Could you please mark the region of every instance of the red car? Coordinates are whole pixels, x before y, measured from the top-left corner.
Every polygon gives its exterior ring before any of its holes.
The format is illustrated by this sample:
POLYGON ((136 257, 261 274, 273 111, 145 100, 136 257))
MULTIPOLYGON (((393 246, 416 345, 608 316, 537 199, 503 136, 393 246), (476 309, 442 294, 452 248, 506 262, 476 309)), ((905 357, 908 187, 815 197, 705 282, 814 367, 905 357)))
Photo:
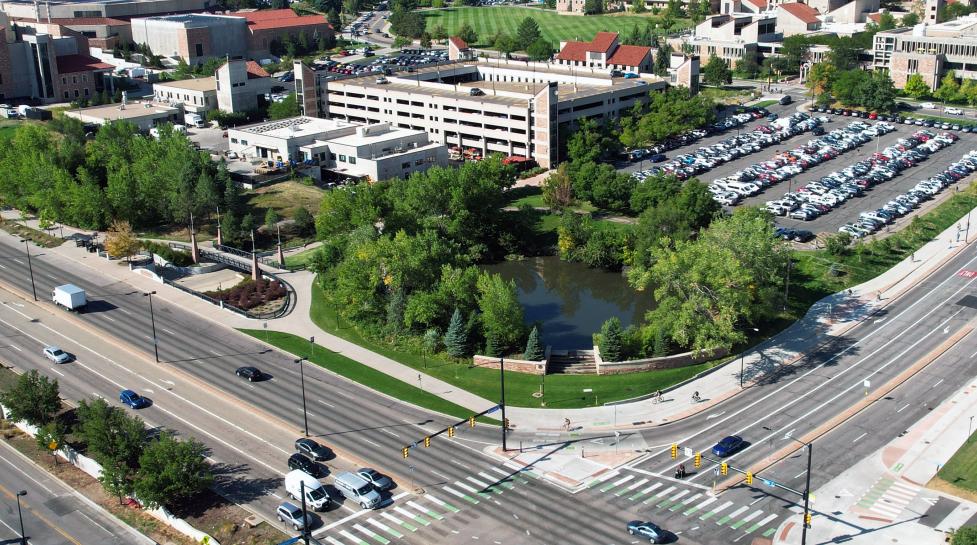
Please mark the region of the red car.
POLYGON ((875 112, 871 112, 870 114, 869 112, 868 118, 871 120, 875 120, 878 118, 878 114, 875 112))

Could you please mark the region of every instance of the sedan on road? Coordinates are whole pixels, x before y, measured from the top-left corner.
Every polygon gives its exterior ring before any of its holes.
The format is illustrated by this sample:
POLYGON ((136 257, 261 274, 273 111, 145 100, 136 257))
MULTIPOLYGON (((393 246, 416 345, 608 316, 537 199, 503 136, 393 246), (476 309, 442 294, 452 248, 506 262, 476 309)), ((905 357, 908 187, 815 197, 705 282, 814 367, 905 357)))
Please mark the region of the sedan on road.
POLYGON ((636 535, 648 539, 650 543, 659 544, 665 542, 665 535, 663 530, 653 523, 634 520, 627 523, 627 530, 630 535, 636 535))
POLYGON ((385 491, 393 488, 394 484, 392 480, 388 477, 371 468, 362 468, 357 471, 357 474, 379 491, 385 491))
POLYGON ((263 378, 263 374, 260 370, 255 367, 251 366, 247 366, 236 369, 235 374, 239 377, 247 380, 250 382, 258 381, 263 378))
POLYGON ((329 459, 332 455, 330 450, 312 439, 306 438, 300 438, 295 441, 294 447, 297 451, 308 456, 315 461, 323 461, 329 459))
POLYGON ((712 449, 713 454, 720 457, 725 457, 731 455, 742 447, 745 441, 739 436, 732 435, 734 436, 727 436, 715 445, 712 449))
POLYGON ((305 455, 296 453, 291 455, 288 460, 287 465, 290 470, 298 469, 314 477, 318 477, 322 474, 319 465, 305 455))
POLYGON ((126 390, 120 391, 120 402, 136 410, 150 406, 150 401, 146 398, 131 390, 126 390))
POLYGON ((46 358, 57 364, 65 363, 71 361, 71 356, 58 347, 56 346, 48 346, 43 349, 43 352, 46 358))

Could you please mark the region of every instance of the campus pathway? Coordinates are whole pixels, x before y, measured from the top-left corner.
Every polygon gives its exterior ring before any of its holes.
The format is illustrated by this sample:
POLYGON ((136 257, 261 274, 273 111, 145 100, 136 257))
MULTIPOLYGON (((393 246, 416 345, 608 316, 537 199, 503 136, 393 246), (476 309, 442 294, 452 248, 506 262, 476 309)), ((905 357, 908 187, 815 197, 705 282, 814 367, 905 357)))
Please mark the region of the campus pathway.
MULTIPOLYGON (((615 405, 570 409, 507 407, 507 414, 513 426, 522 432, 562 430, 564 419, 570 419, 573 427, 582 431, 624 429, 654 425, 676 420, 707 409, 741 391, 741 365, 743 387, 747 387, 767 372, 791 363, 826 336, 842 334, 893 300, 967 246, 956 223, 908 258, 879 276, 846 292, 831 295, 816 303, 800 321, 723 366, 695 379, 674 387, 665 392, 666 403, 654 403, 649 399, 615 405), (692 402, 692 392, 699 392, 702 402, 692 402)), ((476 412, 483 411, 497 402, 483 398, 321 330, 312 322, 309 313, 315 275, 308 271, 277 273, 294 287, 297 299, 295 308, 284 317, 266 322, 248 319, 152 279, 106 259, 96 257, 69 243, 47 251, 60 254, 99 272, 144 290, 157 290, 162 297, 184 308, 228 327, 263 329, 292 333, 304 337, 315 337, 317 344, 413 385, 420 384, 424 390, 476 412)), ((6 211, 1 214, 9 220, 19 219, 19 211, 6 211)), ((65 226, 64 233, 87 232, 65 226)), ((26 225, 37 228, 37 221, 29 218, 26 225)))

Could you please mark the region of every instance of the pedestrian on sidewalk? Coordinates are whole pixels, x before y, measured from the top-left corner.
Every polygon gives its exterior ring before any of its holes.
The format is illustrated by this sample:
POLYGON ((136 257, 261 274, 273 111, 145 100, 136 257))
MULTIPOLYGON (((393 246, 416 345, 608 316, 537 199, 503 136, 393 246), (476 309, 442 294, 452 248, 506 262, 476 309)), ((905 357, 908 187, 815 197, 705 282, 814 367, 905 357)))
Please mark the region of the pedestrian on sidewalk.
POLYGON ((882 297, 882 292, 883 291, 879 290, 877 292, 877 301, 881 301, 882 297))
POLYGON ((569 431, 570 429, 571 422, 569 418, 566 418, 564 422, 564 429, 565 431, 569 431))

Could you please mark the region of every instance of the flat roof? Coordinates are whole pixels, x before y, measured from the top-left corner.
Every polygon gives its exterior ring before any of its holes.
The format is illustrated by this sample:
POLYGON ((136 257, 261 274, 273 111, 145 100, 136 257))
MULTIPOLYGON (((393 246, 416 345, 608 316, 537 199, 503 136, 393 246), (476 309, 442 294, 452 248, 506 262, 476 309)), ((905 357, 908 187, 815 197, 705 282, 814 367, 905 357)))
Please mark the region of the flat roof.
POLYGON ((74 114, 105 119, 106 120, 117 120, 132 119, 155 115, 169 115, 180 111, 176 108, 157 103, 147 102, 128 103, 123 110, 119 103, 96 106, 85 108, 68 110, 66 113, 70 115, 74 114))
POLYGON ((196 91, 207 91, 211 90, 216 91, 216 79, 213 75, 208 77, 196 78, 182 80, 157 82, 154 86, 168 87, 196 91))
POLYGON ((412 136, 426 134, 426 131, 391 126, 389 131, 374 134, 362 135, 358 132, 353 134, 329 139, 327 143, 332 143, 356 147, 373 144, 382 143, 391 140, 412 136))
POLYGON ((359 126, 354 123, 339 119, 326 119, 303 116, 259 123, 233 129, 238 131, 284 139, 305 136, 311 136, 334 130, 359 126))

